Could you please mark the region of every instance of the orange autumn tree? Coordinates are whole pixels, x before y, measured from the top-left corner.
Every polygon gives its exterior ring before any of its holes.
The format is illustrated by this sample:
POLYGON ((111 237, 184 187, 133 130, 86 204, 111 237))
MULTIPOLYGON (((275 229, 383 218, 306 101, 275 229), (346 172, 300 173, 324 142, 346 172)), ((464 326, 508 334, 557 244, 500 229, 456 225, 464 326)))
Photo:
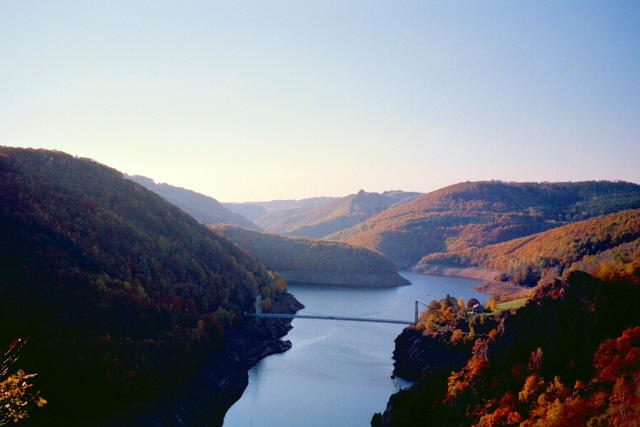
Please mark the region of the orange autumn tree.
MULTIPOLYGON (((603 426, 626 427, 635 427, 640 419, 640 327, 629 327, 620 337, 606 340, 600 345, 594 356, 593 364, 596 369, 593 379, 586 383, 578 379, 572 387, 563 383, 560 377, 556 376, 548 382, 536 372, 529 375, 517 396, 509 390, 500 398, 492 402, 487 400, 486 411, 481 411, 474 427, 515 426, 524 427, 599 427, 603 426)), ((449 380, 449 396, 458 395, 470 386, 469 377, 465 378, 464 371, 451 376, 449 380)))
POLYGON ((594 365, 598 371, 595 379, 608 385, 611 390, 605 412, 602 417, 615 426, 631 426, 640 419, 640 327, 633 327, 624 331, 621 337, 607 340, 600 345, 594 357, 594 365))

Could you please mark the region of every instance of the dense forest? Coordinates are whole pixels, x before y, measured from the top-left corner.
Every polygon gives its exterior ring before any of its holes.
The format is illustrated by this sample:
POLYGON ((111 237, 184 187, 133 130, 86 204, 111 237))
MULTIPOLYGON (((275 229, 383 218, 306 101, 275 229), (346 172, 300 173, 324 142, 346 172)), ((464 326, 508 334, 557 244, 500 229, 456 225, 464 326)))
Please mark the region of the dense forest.
POLYGON ((381 194, 377 193, 369 193, 362 190, 355 194, 349 195, 313 208, 301 208, 275 211, 255 220, 256 223, 268 231, 290 236, 321 238, 356 225, 376 215, 394 205, 406 203, 418 197, 420 193, 396 191, 388 191, 381 194))
POLYGON ((235 225, 246 228, 260 230, 258 226, 240 214, 233 212, 215 199, 190 190, 178 187, 172 186, 166 183, 162 184, 155 183, 152 179, 137 175, 131 176, 126 175, 127 178, 142 185, 158 194, 169 202, 177 206, 198 220, 205 224, 223 223, 228 224, 235 225))
POLYGON ((433 301, 415 326, 407 328, 397 339, 394 353, 396 374, 417 380, 418 384, 391 397, 386 411, 373 417, 372 426, 399 426, 406 427, 427 425, 488 427, 497 426, 543 427, 586 426, 636 426, 640 416, 640 341, 638 284, 620 279, 603 281, 582 272, 571 272, 564 281, 557 280, 537 289, 531 299, 521 308, 508 310, 487 310, 480 314, 471 314, 464 301, 449 297, 439 301, 433 301))
POLYGON ((393 262, 383 255, 377 252, 343 243, 300 237, 287 237, 272 233, 258 232, 226 225, 214 225, 212 229, 221 234, 248 251, 254 258, 259 260, 266 267, 274 271, 290 269, 350 272, 375 273, 393 273, 397 271, 393 262))
MULTIPOLYGON (((256 293, 261 292, 266 305, 285 291, 286 284, 233 243, 208 229, 190 216, 140 185, 124 178, 121 173, 92 161, 53 151, 0 147, 0 348, 5 349, 18 338, 30 338, 11 370, 39 374, 31 380, 49 403, 31 414, 34 425, 55 425, 73 419, 75 425, 93 424, 128 410, 138 410, 169 390, 175 390, 203 364, 223 360, 230 342, 243 328, 242 311, 253 309, 256 293)), ((276 339, 265 328, 263 339, 276 339)))
POLYGON ((482 247, 534 234, 574 222, 627 209, 640 209, 640 186, 632 183, 599 181, 568 183, 509 183, 498 181, 460 183, 426 194, 410 202, 387 209, 376 216, 349 229, 330 235, 326 239, 342 241, 380 251, 391 258, 401 268, 413 266, 423 257, 432 253, 460 250, 472 247, 482 247))
POLYGON ((480 248, 475 247, 447 253, 436 253, 424 257, 416 267, 416 271, 428 271, 435 266, 447 266, 460 267, 473 266, 504 271, 498 279, 526 286, 533 286, 539 282, 566 276, 570 271, 577 270, 586 271, 604 279, 623 278, 640 282, 640 209, 632 209, 597 217, 567 225, 534 235, 480 248))
POLYGON ((212 229, 221 234, 248 251, 250 255, 271 270, 281 272, 290 281, 286 274, 293 270, 311 272, 344 273, 343 277, 350 273, 361 275, 384 275, 388 285, 410 284, 398 275, 396 265, 385 256, 375 251, 339 242, 334 242, 302 237, 287 237, 272 233, 260 232, 221 224, 211 226, 212 229))

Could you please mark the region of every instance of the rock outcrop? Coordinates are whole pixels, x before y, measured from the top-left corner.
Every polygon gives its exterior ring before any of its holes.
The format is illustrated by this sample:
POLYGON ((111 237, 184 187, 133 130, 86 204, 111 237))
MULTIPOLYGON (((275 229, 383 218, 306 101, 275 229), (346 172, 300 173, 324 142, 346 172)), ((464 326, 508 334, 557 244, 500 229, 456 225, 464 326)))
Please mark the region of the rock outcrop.
POLYGON ((443 372, 448 374, 452 371, 460 370, 471 355, 471 345, 451 345, 450 340, 451 333, 440 333, 428 336, 407 327, 395 340, 396 346, 393 353, 394 365, 394 375, 411 380, 419 380, 428 375, 438 374, 443 372))
MULTIPOLYGON (((151 406, 124 414, 103 424, 104 427, 152 425, 165 427, 182 426, 198 426, 215 427, 222 426, 226 412, 242 395, 248 384, 248 371, 263 358, 289 350, 292 346, 290 341, 281 339, 291 328, 291 319, 262 319, 259 324, 251 317, 245 321, 242 327, 236 330, 226 339, 224 349, 213 355, 209 361, 198 369, 195 375, 186 381, 169 395, 165 395, 151 406)), ((304 307, 293 295, 286 293, 275 299, 269 312, 293 314, 304 307)))

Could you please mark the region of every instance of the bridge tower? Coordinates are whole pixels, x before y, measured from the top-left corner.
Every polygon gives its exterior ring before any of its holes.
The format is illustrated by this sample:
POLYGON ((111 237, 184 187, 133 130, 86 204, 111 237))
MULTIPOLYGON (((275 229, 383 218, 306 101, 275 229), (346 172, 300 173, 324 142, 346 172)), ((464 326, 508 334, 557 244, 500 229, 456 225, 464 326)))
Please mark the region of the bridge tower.
POLYGON ((419 302, 417 301, 415 301, 415 320, 414 324, 416 324, 418 323, 419 313, 419 302))
POLYGON ((256 319, 256 323, 260 324, 260 318, 262 302, 262 297, 260 293, 258 293, 256 297, 256 306, 255 311, 256 319))

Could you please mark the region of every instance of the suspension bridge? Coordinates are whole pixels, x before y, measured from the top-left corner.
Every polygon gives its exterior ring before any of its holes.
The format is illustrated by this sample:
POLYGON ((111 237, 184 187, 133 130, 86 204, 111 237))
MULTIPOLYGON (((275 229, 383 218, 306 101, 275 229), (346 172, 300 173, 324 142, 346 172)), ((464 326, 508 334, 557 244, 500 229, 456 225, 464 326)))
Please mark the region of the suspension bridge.
MULTIPOLYGON (((250 317, 255 317, 257 322, 264 318, 274 318, 291 319, 298 318, 315 319, 334 320, 353 321, 400 324, 412 325, 418 323, 419 309, 420 305, 427 307, 425 304, 415 301, 414 317, 414 321, 406 320, 389 319, 381 318, 375 318, 360 316, 342 316, 313 314, 290 314, 268 313, 263 313, 261 309, 262 307, 261 295, 259 294, 256 298, 256 308, 255 313, 249 313, 245 312, 244 315, 250 317)), ((386 311, 390 311, 395 309, 385 310, 386 311)))

